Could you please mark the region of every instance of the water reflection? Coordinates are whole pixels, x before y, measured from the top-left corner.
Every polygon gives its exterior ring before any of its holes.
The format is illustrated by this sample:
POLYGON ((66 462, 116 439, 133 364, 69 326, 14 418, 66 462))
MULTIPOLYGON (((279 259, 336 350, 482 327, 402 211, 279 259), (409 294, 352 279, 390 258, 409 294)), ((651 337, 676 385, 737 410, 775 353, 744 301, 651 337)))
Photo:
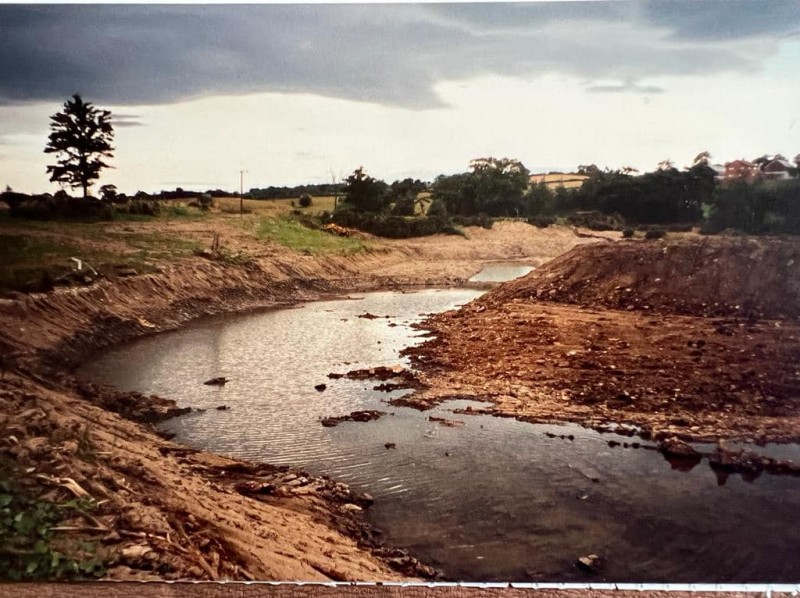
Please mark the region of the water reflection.
POLYGON ((515 263, 498 263, 487 265, 479 272, 470 278, 468 282, 505 282, 525 275, 533 271, 534 267, 515 263))
MULTIPOLYGON (((313 303, 294 309, 215 319, 176 332, 152 337, 110 351, 88 364, 82 375, 121 387, 176 398, 180 404, 210 409, 165 423, 180 442, 221 453, 256 460, 295 465, 342 480, 376 497, 370 517, 391 544, 407 547, 454 578, 468 580, 632 581, 715 582, 800 581, 800 564, 795 557, 800 544, 800 527, 796 515, 800 506, 800 479, 765 475, 751 484, 733 475, 719 488, 717 474, 709 467, 667 463, 656 451, 622 447, 634 440, 623 435, 598 433, 572 425, 534 425, 503 418, 452 413, 475 403, 460 401, 446 403, 429 412, 391 407, 384 401, 407 391, 373 392, 374 381, 330 380, 327 373, 399 363, 398 350, 422 339, 410 325, 424 314, 466 303, 480 293, 460 290, 368 294, 361 299, 313 303), (345 422, 331 429, 320 426, 319 418, 372 409, 389 412, 371 423, 345 422), (572 566, 577 556, 598 553, 606 564, 599 574, 591 577, 572 566), (205 379, 224 375, 232 381, 222 387, 202 386, 205 379), (428 419, 432 416, 464 422, 452 428, 428 419), (212 408, 224 404, 231 409, 219 412, 212 408), (390 317, 364 318, 365 313, 390 317), (325 382, 324 393, 313 387, 325 382)), ((796 455, 798 447, 766 448, 796 455)))

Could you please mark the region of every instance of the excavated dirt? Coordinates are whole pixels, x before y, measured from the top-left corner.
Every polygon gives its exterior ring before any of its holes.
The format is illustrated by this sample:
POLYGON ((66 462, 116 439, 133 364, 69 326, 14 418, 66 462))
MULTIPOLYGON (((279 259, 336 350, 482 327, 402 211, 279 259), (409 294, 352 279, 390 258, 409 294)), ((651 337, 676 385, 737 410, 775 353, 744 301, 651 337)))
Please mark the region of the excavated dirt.
POLYGON ((671 241, 601 244, 577 248, 525 277, 509 282, 461 309, 430 317, 422 326, 434 335, 421 346, 408 350, 428 389, 403 398, 404 404, 424 408, 451 396, 491 401, 490 407, 475 411, 537 422, 559 420, 576 422, 602 430, 617 422, 639 425, 643 437, 694 440, 738 439, 759 441, 800 441, 800 259, 800 243, 796 240, 706 238, 671 241))
MULTIPOLYGON (((278 306, 355 291, 423 285, 459 285, 487 262, 517 260, 539 264, 586 240, 565 229, 538 230, 524 224, 508 222, 495 225, 495 230, 469 229, 470 238, 452 237, 396 242, 374 242, 368 251, 349 256, 313 256, 235 236, 234 229, 220 225, 230 252, 246 248, 256 256, 245 266, 201 257, 157 264, 159 273, 102 281, 90 286, 0 300, 0 444, 0 470, 27 493, 58 502, 77 496, 93 498, 99 506, 69 527, 68 540, 95 540, 112 579, 386 580, 434 576, 435 572, 401 551, 382 547, 361 516, 369 498, 353 496, 344 485, 281 468, 245 463, 182 447, 157 436, 151 423, 180 413, 173 402, 79 382, 70 371, 101 348, 144 335, 172 329, 199 317, 233 311, 278 306)), ((214 231, 204 229, 198 233, 209 237, 214 231)))

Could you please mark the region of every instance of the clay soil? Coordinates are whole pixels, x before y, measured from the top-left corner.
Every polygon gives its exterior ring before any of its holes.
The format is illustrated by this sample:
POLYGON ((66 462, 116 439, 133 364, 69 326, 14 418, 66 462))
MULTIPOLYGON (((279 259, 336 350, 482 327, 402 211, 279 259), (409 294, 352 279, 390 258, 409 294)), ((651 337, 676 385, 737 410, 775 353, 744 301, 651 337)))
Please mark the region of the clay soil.
MULTIPOLYGON (((542 231, 521 223, 498 223, 493 230, 468 229, 468 237, 444 237, 398 242, 370 241, 367 249, 351 255, 311 255, 259 240, 224 220, 176 225, 170 233, 207 240, 216 232, 223 237, 228 256, 244 250, 251 257, 243 264, 211 255, 165 259, 153 264, 156 273, 96 281, 90 285, 0 300, 0 473, 24 493, 57 503, 74 498, 91 499, 97 507, 64 523, 59 536, 62 548, 92 540, 112 579, 388 580, 436 575, 404 552, 384 547, 362 518, 371 499, 353 494, 344 485, 283 468, 241 462, 181 447, 157 435, 151 423, 175 414, 175 405, 169 400, 115 391, 76 380, 71 371, 95 352, 110 345, 176 327, 199 317, 239 310, 273 307, 357 291, 425 285, 458 285, 488 262, 518 260, 531 264, 542 263, 581 243, 603 242, 576 236, 572 231, 555 228, 542 231)), ((116 243, 127 233, 172 226, 168 223, 107 225, 116 243)), ((91 241, 105 246, 108 236, 91 241)))
POLYGON ((618 424, 633 424, 643 437, 709 440, 796 441, 800 439, 800 246, 797 240, 709 238, 689 237, 677 240, 599 244, 577 248, 527 276, 503 285, 459 310, 433 316, 422 325, 433 337, 409 352, 427 389, 403 400, 421 409, 452 396, 488 401, 486 409, 474 410, 529 421, 571 421, 603 430, 618 424))

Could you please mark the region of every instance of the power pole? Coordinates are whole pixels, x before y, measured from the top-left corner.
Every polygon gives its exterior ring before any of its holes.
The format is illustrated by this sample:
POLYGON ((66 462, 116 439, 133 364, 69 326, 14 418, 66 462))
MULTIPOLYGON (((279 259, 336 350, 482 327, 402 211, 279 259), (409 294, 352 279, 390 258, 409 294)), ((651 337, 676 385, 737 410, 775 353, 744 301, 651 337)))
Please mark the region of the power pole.
MULTIPOLYGON (((338 182, 337 178, 334 172, 333 168, 329 168, 333 185, 336 186, 338 182)), ((338 190, 336 187, 334 190, 334 211, 338 206, 338 190)), ((341 179, 341 171, 338 178, 341 179)))
POLYGON ((240 178, 240 216, 243 216, 243 174, 249 171, 245 170, 239 170, 240 178))

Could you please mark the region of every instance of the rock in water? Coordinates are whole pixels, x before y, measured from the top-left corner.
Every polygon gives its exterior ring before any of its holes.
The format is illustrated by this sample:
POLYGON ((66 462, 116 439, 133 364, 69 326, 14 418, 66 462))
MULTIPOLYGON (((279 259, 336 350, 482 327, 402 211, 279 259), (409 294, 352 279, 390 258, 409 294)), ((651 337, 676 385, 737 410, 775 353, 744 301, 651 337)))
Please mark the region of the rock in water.
POLYGON ((203 383, 206 385, 219 386, 223 386, 227 383, 228 379, 225 377, 215 377, 203 383))
POLYGON ((577 568, 590 573, 597 573, 601 564, 600 557, 596 553, 578 558, 574 563, 577 568))
POLYGON ((323 392, 325 389, 326 391, 327 385, 325 384, 319 384, 314 387, 318 392, 323 392))

